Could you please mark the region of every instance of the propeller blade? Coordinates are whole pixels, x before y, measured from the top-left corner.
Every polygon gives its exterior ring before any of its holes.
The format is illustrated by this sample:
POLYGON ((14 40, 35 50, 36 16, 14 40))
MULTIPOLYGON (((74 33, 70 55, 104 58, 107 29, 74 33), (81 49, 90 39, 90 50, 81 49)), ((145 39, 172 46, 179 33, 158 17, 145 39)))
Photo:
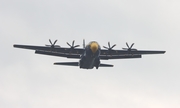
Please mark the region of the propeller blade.
POLYGON ((130 48, 132 48, 134 44, 135 43, 133 43, 130 48))
POLYGON ((72 46, 74 46, 75 39, 74 41, 73 39, 72 46))
POLYGON ((50 39, 49 40, 49 41, 52 46, 52 43, 50 39))
POLYGON ((127 42, 126 43, 127 47, 130 48, 127 42))
POLYGON ((128 48, 121 48, 124 50, 128 50, 128 48))
POLYGON ((59 48, 60 46, 59 45, 55 45, 54 47, 59 48))
POLYGON ((58 40, 55 40, 53 45, 55 45, 57 41, 58 40))
POLYGON ((71 46, 67 41, 67 43, 71 48, 71 46))
POLYGON ((106 49, 110 49, 108 47, 104 46, 102 46, 106 49))
POLYGON ((116 45, 115 43, 111 48, 111 49, 115 47, 116 45))
POLYGON ((79 45, 75 45, 74 48, 77 47, 81 46, 79 45))
POLYGON ((51 45, 50 45, 46 45, 44 46, 51 47, 51 45))
POLYGON ((110 42, 108 42, 108 45, 110 49, 110 42))
POLYGON ((131 51, 137 51, 137 49, 131 49, 131 51))

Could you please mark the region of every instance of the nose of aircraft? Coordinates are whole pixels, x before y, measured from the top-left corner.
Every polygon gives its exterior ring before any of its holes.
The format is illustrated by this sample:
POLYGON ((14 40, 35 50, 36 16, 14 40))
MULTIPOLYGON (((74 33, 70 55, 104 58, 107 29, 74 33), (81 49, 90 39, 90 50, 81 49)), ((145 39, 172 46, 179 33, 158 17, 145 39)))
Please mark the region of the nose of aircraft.
POLYGON ((98 49, 98 44, 94 42, 90 44, 90 48, 93 53, 95 53, 98 49))

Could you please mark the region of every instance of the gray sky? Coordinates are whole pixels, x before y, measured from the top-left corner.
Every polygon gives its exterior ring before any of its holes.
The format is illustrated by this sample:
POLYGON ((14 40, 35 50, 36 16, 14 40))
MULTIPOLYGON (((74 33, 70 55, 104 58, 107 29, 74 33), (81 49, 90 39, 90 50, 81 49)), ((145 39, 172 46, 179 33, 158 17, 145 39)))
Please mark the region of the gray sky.
POLYGON ((151 0, 147 1, 141 0, 85 0, 48 0, 15 0, 0 0, 0 41, 1 45, 0 68, 0 107, 3 108, 86 108, 161 108, 180 108, 180 77, 179 58, 180 52, 179 45, 180 15, 179 10, 180 0, 151 0), (13 44, 42 45, 49 44, 48 39, 58 39, 57 44, 67 47, 66 42, 71 42, 76 39, 76 43, 82 45, 82 40, 86 38, 86 42, 94 40, 98 41, 101 46, 106 45, 109 40, 113 44, 117 43, 116 50, 126 46, 124 42, 135 43, 134 47, 138 49, 155 50, 167 50, 166 54, 162 55, 145 55, 142 59, 118 60, 100 61, 106 63, 115 64, 114 68, 103 68, 88 70, 83 70, 76 67, 72 67, 54 66, 53 63, 63 61, 78 61, 64 58, 39 55, 35 55, 33 51, 18 49, 13 48, 13 44))

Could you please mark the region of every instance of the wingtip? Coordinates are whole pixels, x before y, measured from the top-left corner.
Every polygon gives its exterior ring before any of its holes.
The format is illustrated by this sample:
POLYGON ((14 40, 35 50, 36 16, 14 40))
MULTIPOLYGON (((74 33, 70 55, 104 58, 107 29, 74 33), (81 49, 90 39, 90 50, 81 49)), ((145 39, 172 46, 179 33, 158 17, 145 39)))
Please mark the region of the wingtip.
POLYGON ((18 45, 14 44, 13 47, 16 47, 18 45))
POLYGON ((13 47, 18 48, 21 46, 17 44, 14 44, 13 47))

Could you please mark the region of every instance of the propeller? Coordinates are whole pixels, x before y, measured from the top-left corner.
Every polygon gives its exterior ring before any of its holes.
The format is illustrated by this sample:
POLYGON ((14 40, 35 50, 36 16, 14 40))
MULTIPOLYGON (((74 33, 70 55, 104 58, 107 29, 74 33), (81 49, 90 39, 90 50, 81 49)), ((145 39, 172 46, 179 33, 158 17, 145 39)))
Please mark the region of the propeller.
POLYGON ((112 47, 110 44, 110 42, 108 42, 108 47, 104 46, 103 47, 108 50, 108 54, 112 55, 111 54, 113 53, 111 52, 116 45, 115 43, 112 47))
POLYGON ((110 46, 110 42, 108 42, 108 47, 104 46, 102 46, 106 49, 111 50, 117 45, 115 44, 112 46, 110 46))
POLYGON ((49 38, 49 41, 51 45, 45 45, 45 46, 53 48, 57 47, 61 47, 59 45, 55 45, 57 41, 56 39, 53 44, 52 42, 49 38))
POLYGON ((121 49, 130 51, 134 50, 138 50, 134 48, 132 48, 134 44, 133 42, 129 48, 129 46, 127 42, 126 41, 127 48, 123 48, 121 49))
POLYGON ((67 41, 67 44, 71 47, 69 48, 73 49, 80 46, 81 45, 76 45, 74 46, 75 41, 73 39, 72 44, 71 46, 67 41))

